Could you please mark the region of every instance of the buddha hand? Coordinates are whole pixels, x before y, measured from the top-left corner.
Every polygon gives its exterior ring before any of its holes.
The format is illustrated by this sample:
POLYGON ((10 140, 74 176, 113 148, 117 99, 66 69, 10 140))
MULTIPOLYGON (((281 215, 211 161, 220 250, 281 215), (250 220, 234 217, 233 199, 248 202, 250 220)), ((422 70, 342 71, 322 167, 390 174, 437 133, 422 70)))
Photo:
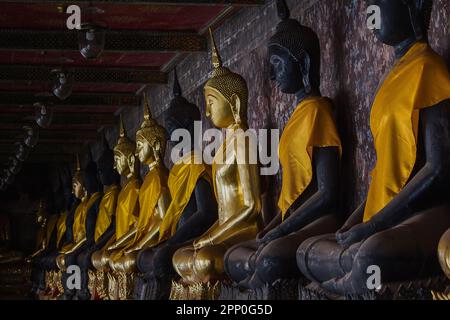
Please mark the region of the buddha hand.
POLYGON ((265 234, 261 239, 257 239, 257 241, 260 246, 264 246, 270 242, 279 238, 283 236, 283 235, 279 227, 275 227, 277 228, 274 228, 265 234))
POLYGON ((367 223, 361 223, 354 226, 347 231, 343 232, 338 231, 336 234, 336 240, 342 247, 347 248, 354 244, 362 241, 370 237, 374 232, 371 224, 367 223))
POLYGON ((207 238, 203 238, 195 241, 193 243, 194 250, 199 250, 209 245, 212 245, 212 243, 209 238, 208 236, 207 238))

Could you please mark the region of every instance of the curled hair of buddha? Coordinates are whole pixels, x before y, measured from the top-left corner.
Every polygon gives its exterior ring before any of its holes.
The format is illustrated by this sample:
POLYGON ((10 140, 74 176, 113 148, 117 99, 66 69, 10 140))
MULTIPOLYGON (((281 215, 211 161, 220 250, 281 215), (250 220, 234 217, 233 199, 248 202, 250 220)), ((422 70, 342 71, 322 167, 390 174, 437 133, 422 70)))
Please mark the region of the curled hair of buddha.
POLYGON ((160 141, 161 155, 164 155, 167 139, 167 135, 165 129, 161 126, 152 118, 149 104, 148 99, 146 94, 144 92, 144 119, 139 129, 136 133, 136 139, 140 138, 145 140, 152 146, 156 141, 160 141))
POLYGON ((241 104, 239 117, 245 124, 247 121, 248 89, 247 84, 244 78, 238 74, 233 72, 227 68, 223 66, 221 57, 217 48, 214 37, 210 28, 210 30, 212 57, 212 62, 214 69, 211 78, 205 83, 205 88, 211 88, 217 91, 232 105, 233 103, 232 99, 233 95, 237 95, 239 97, 241 104))
POLYGON ((48 214, 45 207, 44 200, 41 198, 39 202, 39 206, 37 211, 36 213, 36 217, 42 219, 46 219, 48 215, 48 214))
POLYGON ((311 81, 313 86, 318 87, 320 80, 320 43, 317 34, 310 28, 303 25, 297 20, 290 18, 290 12, 285 0, 277 0, 277 13, 281 21, 277 25, 275 34, 269 40, 268 46, 275 46, 286 50, 295 61, 300 62, 304 57, 305 53, 308 54, 310 61, 311 81))
POLYGON ((77 182, 78 183, 82 185, 84 184, 84 180, 82 170, 81 172, 81 167, 80 163, 79 154, 76 154, 76 166, 73 178, 73 183, 77 182))
POLYGON ((135 150, 135 143, 130 139, 127 136, 126 130, 124 125, 123 118, 122 114, 120 114, 119 135, 118 141, 116 145, 113 149, 114 153, 127 157, 130 155, 134 154, 135 150))
POLYGON ((194 129, 194 121, 200 121, 201 119, 200 111, 196 105, 191 103, 186 99, 182 96, 182 92, 177 73, 176 68, 174 70, 173 93, 173 98, 170 103, 169 107, 164 114, 164 119, 166 126, 168 130, 181 128, 190 131, 194 129))

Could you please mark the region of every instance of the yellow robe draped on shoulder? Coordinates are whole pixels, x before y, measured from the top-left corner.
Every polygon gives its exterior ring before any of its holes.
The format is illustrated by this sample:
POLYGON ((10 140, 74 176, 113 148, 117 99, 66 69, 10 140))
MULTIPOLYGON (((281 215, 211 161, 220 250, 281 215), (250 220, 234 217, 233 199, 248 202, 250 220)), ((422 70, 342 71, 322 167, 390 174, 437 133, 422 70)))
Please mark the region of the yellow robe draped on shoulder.
POLYGON ((396 64, 381 86, 374 101, 371 113, 370 122, 371 129, 374 140, 377 157, 376 165, 371 174, 371 181, 364 213, 364 222, 368 221, 388 204, 404 187, 409 179, 416 162, 417 143, 420 109, 431 107, 445 100, 450 99, 450 78, 445 61, 424 42, 417 42, 409 50, 396 64))

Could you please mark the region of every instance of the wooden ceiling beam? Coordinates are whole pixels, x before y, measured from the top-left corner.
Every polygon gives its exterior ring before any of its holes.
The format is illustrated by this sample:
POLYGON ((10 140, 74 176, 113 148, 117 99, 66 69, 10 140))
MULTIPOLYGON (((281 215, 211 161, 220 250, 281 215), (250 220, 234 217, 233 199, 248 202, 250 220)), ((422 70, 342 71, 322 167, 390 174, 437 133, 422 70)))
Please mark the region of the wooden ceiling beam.
MULTIPOLYGON (((63 69, 68 72, 69 78, 76 83, 124 83, 147 84, 166 84, 168 77, 166 73, 150 69, 140 68, 137 69, 121 68, 87 67, 66 67, 63 69)), ((34 81, 47 82, 54 77, 51 72, 55 68, 51 66, 42 66, 14 65, 4 64, 0 66, 0 80, 7 81, 34 81)), ((2 42, 0 37, 0 43, 2 42)))
MULTIPOLYGON (((207 50, 207 41, 206 37, 196 33, 180 31, 181 32, 162 32, 131 30, 106 30, 104 52, 203 52, 207 50)), ((58 50, 79 51, 77 30, 48 30, 14 29, 2 29, 0 32, 0 49, 17 50, 58 50)))

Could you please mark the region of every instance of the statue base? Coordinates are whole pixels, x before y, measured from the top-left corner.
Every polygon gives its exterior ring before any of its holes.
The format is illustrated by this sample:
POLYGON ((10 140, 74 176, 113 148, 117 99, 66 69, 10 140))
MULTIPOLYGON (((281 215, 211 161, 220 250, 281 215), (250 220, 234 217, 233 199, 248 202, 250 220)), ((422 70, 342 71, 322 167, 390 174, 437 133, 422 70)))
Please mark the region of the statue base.
POLYGON ((330 293, 322 289, 316 284, 311 283, 309 286, 299 285, 299 300, 432 300, 440 297, 445 298, 450 291, 448 288, 450 287, 450 280, 443 276, 439 276, 429 278, 411 281, 399 282, 383 284, 380 290, 372 290, 359 294, 351 294, 343 296, 330 293))
POLYGON ((136 275, 135 281, 134 298, 137 300, 166 300, 170 298, 171 292, 171 285, 172 281, 170 277, 164 278, 150 278, 146 279, 143 275, 136 275))
POLYGON ((172 285, 169 299, 172 300, 216 300, 219 298, 221 289, 221 283, 218 281, 213 284, 209 282, 207 283, 198 283, 194 284, 186 285, 180 282, 172 281, 172 285))
POLYGON ((29 294, 32 290, 31 279, 31 265, 22 260, 18 260, 16 261, 12 261, 5 263, 0 264, 0 299, 25 299, 29 298, 36 299, 36 297, 30 297, 29 294))
POLYGON ((221 284, 221 290, 219 300, 298 300, 298 290, 299 280, 295 279, 290 280, 288 279, 283 279, 275 282, 271 285, 266 284, 266 285, 260 288, 256 289, 251 289, 243 290, 235 285, 221 284))
POLYGON ((133 298, 134 281, 135 275, 131 273, 132 274, 128 274, 123 272, 117 272, 116 274, 118 294, 118 299, 121 300, 132 300, 133 298))

